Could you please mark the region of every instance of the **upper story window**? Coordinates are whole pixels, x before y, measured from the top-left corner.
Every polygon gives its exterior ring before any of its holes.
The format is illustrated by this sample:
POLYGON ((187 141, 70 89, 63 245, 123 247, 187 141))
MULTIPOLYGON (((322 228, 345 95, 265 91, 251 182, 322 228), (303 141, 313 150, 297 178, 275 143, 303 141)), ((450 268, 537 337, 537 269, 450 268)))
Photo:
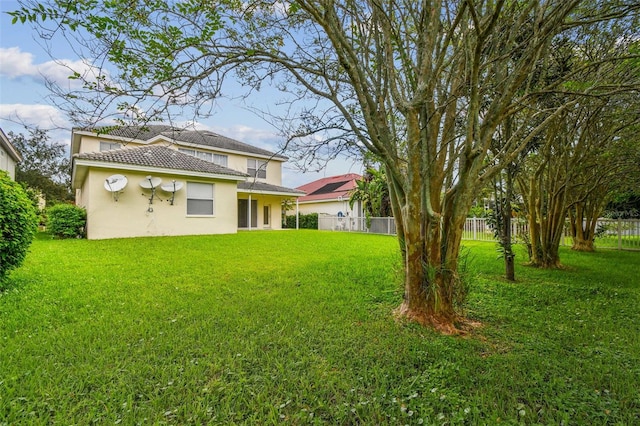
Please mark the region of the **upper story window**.
POLYGON ((120 143, 116 143, 106 142, 100 141, 100 145, 99 150, 102 151, 107 151, 121 149, 122 145, 120 143))
POLYGON ((228 163, 228 155, 215 154, 210 152, 196 150, 192 149, 188 149, 180 148, 179 151, 186 154, 199 158, 206 161, 226 167, 227 167, 228 163))
POLYGON ((247 159, 247 173, 252 177, 254 177, 266 179, 266 170, 267 162, 262 160, 252 159, 247 159))
POLYGON ((228 156, 226 155, 217 154, 213 154, 213 162, 216 164, 226 167, 228 166, 228 156))

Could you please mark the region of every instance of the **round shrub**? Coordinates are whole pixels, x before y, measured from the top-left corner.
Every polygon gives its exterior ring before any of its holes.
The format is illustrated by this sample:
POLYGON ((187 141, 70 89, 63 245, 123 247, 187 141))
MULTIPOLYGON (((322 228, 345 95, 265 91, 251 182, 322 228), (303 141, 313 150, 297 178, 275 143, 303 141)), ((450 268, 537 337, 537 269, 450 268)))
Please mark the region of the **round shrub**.
POLYGON ((56 204, 47 210, 47 229, 54 237, 61 238, 80 238, 84 235, 84 231, 86 224, 86 211, 79 207, 69 204, 56 204))
POLYGON ((21 186, 9 178, 6 172, 0 170, 0 282, 4 280, 9 271, 20 266, 24 259, 37 230, 37 217, 35 209, 31 201, 21 186))

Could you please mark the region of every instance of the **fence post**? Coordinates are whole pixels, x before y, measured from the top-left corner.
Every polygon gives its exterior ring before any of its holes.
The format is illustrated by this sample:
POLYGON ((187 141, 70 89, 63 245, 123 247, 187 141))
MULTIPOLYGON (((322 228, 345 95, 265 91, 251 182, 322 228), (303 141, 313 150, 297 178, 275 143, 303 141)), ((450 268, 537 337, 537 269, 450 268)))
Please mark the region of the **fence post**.
POLYGON ((477 239, 477 218, 474 216, 472 223, 473 223, 473 240, 476 241, 477 239))
POLYGON ((618 244, 618 250, 622 250, 622 226, 621 219, 622 218, 618 217, 617 224, 618 244))

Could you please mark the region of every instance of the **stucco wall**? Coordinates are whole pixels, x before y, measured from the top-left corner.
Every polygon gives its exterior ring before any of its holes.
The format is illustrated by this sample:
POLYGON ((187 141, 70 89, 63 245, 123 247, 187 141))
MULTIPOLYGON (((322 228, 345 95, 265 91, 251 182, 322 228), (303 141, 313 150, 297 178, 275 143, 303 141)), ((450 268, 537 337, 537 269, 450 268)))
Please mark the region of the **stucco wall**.
POLYGON ((100 152, 100 142, 115 143, 121 143, 121 148, 129 148, 137 146, 142 146, 142 144, 131 142, 126 142, 126 145, 122 144, 122 141, 108 138, 85 135, 83 135, 81 139, 79 150, 80 153, 93 152, 100 152))
POLYGON ((184 187, 176 193, 173 206, 168 200, 172 195, 157 188, 153 204, 149 205, 150 190, 140 188, 139 183, 145 178, 146 174, 127 171, 93 169, 89 172, 81 190, 82 197, 77 203, 87 210, 88 221, 87 226, 87 239, 96 239, 153 236, 191 235, 233 233, 237 232, 237 191, 235 181, 217 181, 201 179, 185 179, 184 177, 161 174, 153 175, 162 178, 164 183, 175 179, 184 183, 184 187), (196 217, 187 215, 186 206, 186 181, 214 183, 214 216, 196 217), (115 173, 124 174, 128 180, 128 184, 115 202, 111 193, 104 189, 105 179, 115 173))
MULTIPOLYGON (((357 213, 350 209, 349 206, 348 200, 344 200, 342 201, 314 202, 312 203, 299 203, 299 212, 302 214, 308 214, 312 213, 325 214, 336 216, 341 211, 344 215, 357 216, 357 213)), ((288 212, 289 215, 295 215, 295 210, 288 212)), ((353 206, 356 208, 357 204, 353 206)))
POLYGON ((14 160, 4 148, 4 147, 0 146, 0 170, 6 171, 11 179, 15 181, 15 168, 16 164, 14 160))

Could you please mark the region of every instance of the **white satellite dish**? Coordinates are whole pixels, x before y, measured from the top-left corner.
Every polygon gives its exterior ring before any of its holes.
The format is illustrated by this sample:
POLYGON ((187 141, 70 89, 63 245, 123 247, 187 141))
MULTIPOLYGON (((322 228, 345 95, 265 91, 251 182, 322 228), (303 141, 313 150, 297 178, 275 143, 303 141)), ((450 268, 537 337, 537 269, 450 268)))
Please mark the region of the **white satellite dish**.
POLYGON ((171 205, 174 205, 175 196, 175 192, 180 190, 183 187, 183 183, 175 180, 170 181, 172 182, 168 182, 161 185, 161 189, 166 192, 171 192, 172 196, 169 200, 171 205))
POLYGON ((153 189, 157 187, 162 183, 162 179, 158 177, 147 176, 146 178, 142 180, 139 184, 142 188, 147 189, 153 189))
POLYGON ((166 192, 176 192, 183 188, 183 183, 179 181, 172 180, 171 182, 168 182, 161 185, 161 189, 166 192))
POLYGON ((104 187, 107 191, 112 192, 118 192, 123 190, 126 186, 128 182, 127 178, 120 174, 114 174, 105 179, 104 187))
POLYGON ((119 194, 126 186, 128 182, 127 178, 120 174, 114 174, 105 179, 104 185, 105 189, 111 193, 113 197, 114 201, 118 201, 119 194))
POLYGON ((158 186, 162 183, 162 179, 158 177, 153 177, 149 175, 138 184, 143 188, 151 190, 151 194, 149 198, 149 206, 147 210, 149 213, 153 212, 153 208, 151 206, 155 197, 155 191, 158 186))

